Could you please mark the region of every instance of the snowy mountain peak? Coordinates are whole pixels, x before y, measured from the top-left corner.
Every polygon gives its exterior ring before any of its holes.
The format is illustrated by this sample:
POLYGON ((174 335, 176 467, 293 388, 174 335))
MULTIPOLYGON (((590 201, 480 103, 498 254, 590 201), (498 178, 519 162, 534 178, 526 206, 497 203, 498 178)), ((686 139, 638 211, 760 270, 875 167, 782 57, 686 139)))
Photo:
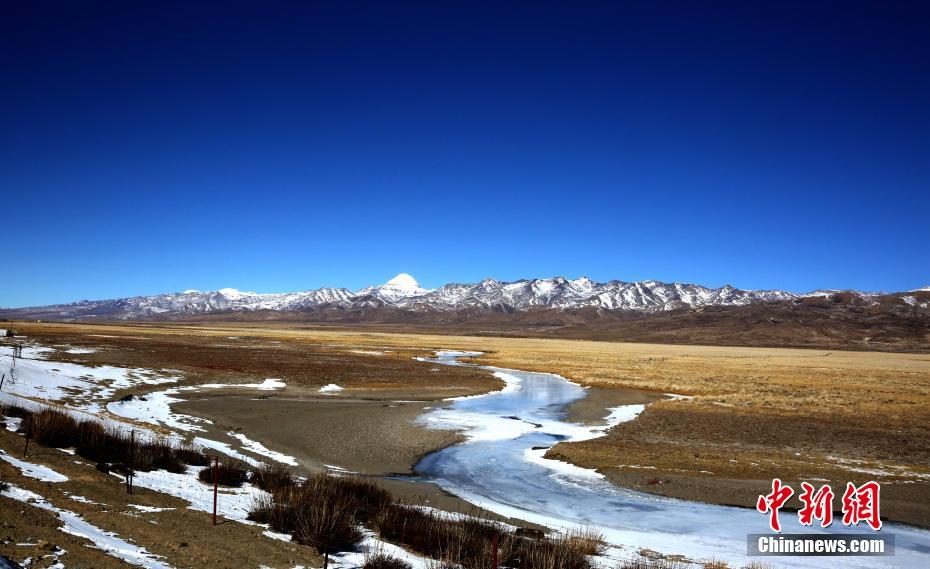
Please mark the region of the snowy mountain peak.
POLYGON ((930 292, 930 286, 926 286, 921 288, 915 289, 909 292, 930 292))
POLYGON ((396 289, 401 290, 415 291, 422 290, 417 280, 412 276, 406 273, 400 273, 388 281, 385 286, 389 286, 396 289))

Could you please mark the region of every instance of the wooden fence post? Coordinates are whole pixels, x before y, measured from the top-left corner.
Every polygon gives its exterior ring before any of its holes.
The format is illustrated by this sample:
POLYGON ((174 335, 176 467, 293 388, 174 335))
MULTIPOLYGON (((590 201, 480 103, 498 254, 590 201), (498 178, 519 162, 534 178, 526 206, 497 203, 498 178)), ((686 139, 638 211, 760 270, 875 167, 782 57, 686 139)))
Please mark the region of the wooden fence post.
POLYGON ((23 458, 26 458, 28 452, 28 448, 31 436, 32 426, 32 416, 28 415, 26 419, 26 434, 25 445, 23 454, 23 458))
POLYGON ((213 480, 213 510, 212 523, 214 527, 217 523, 217 506, 218 484, 218 457, 214 457, 213 480))
POLYGON ((498 535, 496 532, 493 537, 492 544, 492 569, 498 569, 498 535))
POLYGON ((129 461, 127 477, 127 488, 128 494, 133 494, 134 461, 134 450, 135 444, 134 429, 132 429, 130 438, 129 461))

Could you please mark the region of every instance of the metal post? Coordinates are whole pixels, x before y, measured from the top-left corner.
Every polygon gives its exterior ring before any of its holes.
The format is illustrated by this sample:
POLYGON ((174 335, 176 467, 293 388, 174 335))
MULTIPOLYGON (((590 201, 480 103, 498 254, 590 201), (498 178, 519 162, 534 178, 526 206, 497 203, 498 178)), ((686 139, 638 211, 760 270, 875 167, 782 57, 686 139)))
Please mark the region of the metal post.
POLYGON ((218 483, 218 457, 214 457, 213 480, 213 489, 214 493, 213 500, 213 512, 212 523, 214 527, 217 522, 217 505, 218 483))

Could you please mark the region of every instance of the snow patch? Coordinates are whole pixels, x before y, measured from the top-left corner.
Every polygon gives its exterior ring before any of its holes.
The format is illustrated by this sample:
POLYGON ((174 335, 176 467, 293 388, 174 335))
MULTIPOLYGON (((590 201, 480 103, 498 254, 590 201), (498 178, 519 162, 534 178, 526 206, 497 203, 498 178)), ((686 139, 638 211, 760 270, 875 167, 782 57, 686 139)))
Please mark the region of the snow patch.
POLYGON ((68 477, 57 472, 46 466, 32 463, 15 458, 4 451, 0 448, 0 458, 19 469, 23 475, 32 478, 47 482, 59 483, 69 481, 68 477))
POLYGON ((266 457, 280 463, 292 466, 298 466, 298 462, 294 457, 275 451, 269 449, 259 442, 249 439, 245 434, 232 432, 226 433, 232 437, 238 439, 247 450, 266 457))
POLYGON ((267 378, 262 383, 242 384, 202 384, 196 387, 205 388, 212 388, 216 389, 221 388, 247 388, 261 390, 274 390, 284 388, 285 384, 283 380, 274 378, 267 378))

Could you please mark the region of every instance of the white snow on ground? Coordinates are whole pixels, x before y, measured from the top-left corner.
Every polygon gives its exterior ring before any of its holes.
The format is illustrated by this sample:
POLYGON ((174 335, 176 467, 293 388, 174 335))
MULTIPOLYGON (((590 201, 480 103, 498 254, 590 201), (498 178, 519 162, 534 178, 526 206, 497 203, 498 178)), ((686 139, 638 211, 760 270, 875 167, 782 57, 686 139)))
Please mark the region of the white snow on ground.
POLYGON ((322 387, 318 390, 321 393, 330 393, 342 391, 345 389, 337 384, 329 384, 322 387))
POLYGON ((228 435, 241 441, 243 447, 255 453, 269 458, 275 461, 292 466, 298 466, 297 460, 293 457, 285 454, 270 450, 262 444, 256 441, 249 439, 245 434, 232 432, 227 432, 228 435))
POLYGON ((202 447, 213 449, 232 457, 241 460, 254 467, 262 465, 260 461, 239 452, 232 448, 229 444, 201 437, 194 437, 193 443, 202 447))
POLYGON ((872 462, 833 456, 827 456, 827 459, 834 463, 834 465, 847 471, 871 475, 872 476, 889 476, 915 478, 925 480, 930 478, 930 474, 927 473, 915 472, 906 467, 897 465, 892 465, 876 462, 872 462))
POLYGON ((19 428, 21 424, 22 419, 18 417, 6 417, 5 420, 6 425, 6 429, 11 432, 16 432, 19 428))
POLYGON ((64 494, 74 501, 87 504, 98 505, 106 505, 89 499, 83 496, 71 494, 65 491, 64 494))
POLYGON ((388 352, 384 351, 378 350, 351 350, 352 353, 364 354, 369 355, 384 355, 388 352))
POLYGON ((28 462, 15 458, 4 451, 0 448, 0 458, 19 469, 22 473, 25 476, 47 482, 64 482, 69 480, 67 476, 61 474, 45 466, 28 462))
POLYGON ((131 564, 151 569, 172 569, 171 566, 159 560, 155 555, 148 552, 143 548, 133 545, 119 538, 117 534, 103 530, 89 523, 76 513, 58 508, 46 501, 42 496, 10 484, 8 489, 0 493, 4 496, 56 514, 63 524, 59 529, 66 533, 87 539, 94 543, 94 547, 131 564))
MULTIPOLYGON (((134 485, 165 493, 189 501, 189 509, 213 513, 213 487, 200 481, 197 477, 200 467, 187 467, 186 473, 171 473, 166 471, 136 472, 133 481, 134 485)), ((268 495, 262 490, 247 483, 238 488, 219 487, 217 505, 219 515, 231 520, 248 523, 246 518, 255 498, 268 495)))
POLYGON ((141 505, 133 504, 129 504, 129 507, 136 509, 143 512, 152 513, 174 510, 176 508, 166 507, 157 507, 141 505))
POLYGON ((162 425, 174 430, 191 432, 205 430, 198 424, 210 424, 211 421, 197 417, 174 412, 169 406, 173 403, 180 402, 185 400, 173 396, 179 394, 183 391, 194 391, 195 387, 185 387, 181 388, 172 388, 162 391, 149 393, 141 397, 135 397, 130 400, 107 403, 107 410, 117 416, 157 425, 162 425))
POLYGON ((284 388, 285 384, 282 379, 269 378, 258 384, 203 384, 196 387, 203 388, 247 388, 261 390, 274 390, 284 388))
POLYGON ((65 351, 66 353, 73 354, 88 354, 97 352, 97 349, 85 348, 71 348, 65 351))
POLYGON ((288 542, 292 541, 292 537, 288 534, 276 532, 270 529, 263 531, 263 535, 272 539, 288 542))
POLYGON ((111 399, 117 390, 144 384, 153 385, 176 382, 180 378, 173 376, 164 376, 153 370, 138 368, 123 368, 112 366, 92 366, 41 359, 54 349, 29 345, 23 348, 23 357, 17 358, 13 367, 12 346, 0 346, 0 373, 5 374, 4 391, 12 394, 54 402, 62 402, 69 398, 74 408, 94 412, 100 412, 100 402, 111 399))

